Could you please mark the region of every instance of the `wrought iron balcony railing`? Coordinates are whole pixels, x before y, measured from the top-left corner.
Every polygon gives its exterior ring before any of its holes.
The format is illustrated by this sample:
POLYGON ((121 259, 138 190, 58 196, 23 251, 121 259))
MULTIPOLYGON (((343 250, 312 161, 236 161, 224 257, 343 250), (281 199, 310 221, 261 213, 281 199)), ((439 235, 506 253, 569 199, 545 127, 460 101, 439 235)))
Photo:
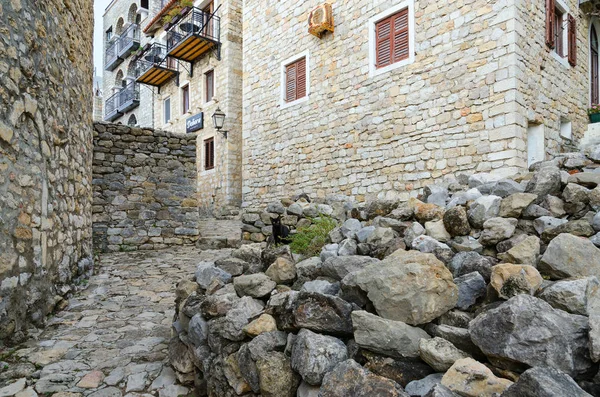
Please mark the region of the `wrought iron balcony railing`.
POLYGON ((173 58, 167 55, 166 46, 157 43, 153 43, 140 54, 135 61, 135 76, 137 82, 154 86, 161 86, 177 74, 177 61, 173 58))
POLYGON ((124 114, 119 111, 120 97, 120 91, 111 96, 106 100, 104 108, 105 108, 105 112, 104 121, 113 121, 124 114))
POLYGON ((167 53, 174 58, 190 62, 192 62, 214 47, 220 45, 220 18, 213 13, 207 13, 197 8, 193 8, 168 30, 167 35, 167 53))
POLYGON ((135 82, 131 82, 125 87, 119 91, 118 110, 123 113, 131 110, 138 106, 140 101, 140 90, 139 85, 135 82))
POLYGON ((106 44, 105 61, 105 70, 110 71, 114 70, 124 59, 118 57, 119 45, 119 39, 117 38, 112 42, 106 44))
POLYGON ((125 58, 131 54, 135 50, 139 48, 140 44, 140 30, 139 25, 135 24, 131 24, 120 37, 119 51, 119 55, 121 58, 125 58))

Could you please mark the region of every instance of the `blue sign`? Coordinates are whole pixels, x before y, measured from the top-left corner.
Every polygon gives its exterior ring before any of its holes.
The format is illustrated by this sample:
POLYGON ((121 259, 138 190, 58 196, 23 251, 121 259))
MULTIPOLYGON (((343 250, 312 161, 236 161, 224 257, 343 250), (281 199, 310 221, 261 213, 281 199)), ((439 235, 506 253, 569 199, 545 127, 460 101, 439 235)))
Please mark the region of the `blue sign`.
POLYGON ((190 117, 186 120, 186 133, 190 133, 198 130, 203 129, 203 112, 202 112, 190 117))

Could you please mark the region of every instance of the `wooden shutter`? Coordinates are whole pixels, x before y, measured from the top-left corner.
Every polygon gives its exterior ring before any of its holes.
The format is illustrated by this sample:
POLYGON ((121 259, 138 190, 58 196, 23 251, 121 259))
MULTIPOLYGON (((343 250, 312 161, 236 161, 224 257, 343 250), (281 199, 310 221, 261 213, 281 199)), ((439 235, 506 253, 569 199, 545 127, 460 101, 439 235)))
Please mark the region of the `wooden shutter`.
POLYGON ((376 67, 379 68, 384 67, 392 63, 392 42, 391 38, 392 26, 392 16, 381 21, 376 24, 376 67))
POLYGON ((296 100, 297 90, 297 67, 296 63, 292 63, 286 67, 286 92, 285 99, 286 97, 286 102, 290 102, 296 100))
POLYGON ((209 138, 204 141, 205 153, 205 159, 204 157, 205 163, 205 170, 209 170, 214 168, 215 159, 214 144, 214 138, 209 138))
POLYGON ((577 60, 577 39, 576 20, 570 13, 568 16, 568 61, 571 66, 576 66, 577 60))
POLYGON ((392 62, 397 62, 409 58, 409 26, 408 9, 406 9, 393 16, 394 37, 393 46, 393 58, 392 62))
POLYGON ((553 49, 555 46, 555 26, 554 22, 555 18, 555 0, 546 0, 546 42, 547 46, 553 49))
POLYGON ((302 58, 301 60, 297 61, 296 65, 296 99, 302 98, 306 96, 306 59, 302 58))

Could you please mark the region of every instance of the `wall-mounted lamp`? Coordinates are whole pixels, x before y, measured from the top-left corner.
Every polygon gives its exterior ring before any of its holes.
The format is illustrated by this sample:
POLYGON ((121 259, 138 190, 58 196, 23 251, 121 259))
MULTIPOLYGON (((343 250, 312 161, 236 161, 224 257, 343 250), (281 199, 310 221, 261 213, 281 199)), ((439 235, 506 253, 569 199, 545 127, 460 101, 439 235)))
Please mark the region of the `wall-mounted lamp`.
POLYGON ((225 118, 226 114, 219 109, 221 108, 217 108, 215 112, 212 116, 213 121, 213 125, 216 130, 222 133, 225 138, 226 140, 227 138, 227 131, 221 131, 224 125, 225 118))

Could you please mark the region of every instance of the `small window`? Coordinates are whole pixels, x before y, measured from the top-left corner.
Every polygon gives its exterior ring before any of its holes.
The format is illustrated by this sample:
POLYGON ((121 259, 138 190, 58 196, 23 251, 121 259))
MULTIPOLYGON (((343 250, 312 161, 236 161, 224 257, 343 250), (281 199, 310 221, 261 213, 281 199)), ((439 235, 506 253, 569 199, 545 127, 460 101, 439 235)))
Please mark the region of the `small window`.
POLYGON ((112 37, 113 31, 112 26, 108 29, 107 28, 105 35, 107 43, 112 37))
POLYGON ((376 23, 376 68, 379 69, 398 62, 408 59, 410 54, 409 41, 409 15, 408 8, 406 8, 376 23))
POLYGON ((205 74, 205 79, 206 93, 205 91, 206 102, 210 102, 213 99, 214 95, 214 71, 212 70, 205 74))
POLYGON ((141 0, 140 5, 140 7, 145 9, 149 9, 149 0, 141 0))
POLYGON ((181 91, 182 95, 182 114, 187 114, 190 108, 190 93, 189 84, 182 87, 181 91))
POLYGON ((292 63, 285 66, 285 101, 289 103, 307 96, 307 91, 306 86, 307 82, 306 71, 306 57, 302 57, 302 58, 292 63))
POLYGON ((214 169, 215 156, 214 149, 214 138, 212 137, 205 140, 204 141, 204 166, 205 170, 209 170, 214 169))
POLYGON ((164 113, 164 122, 165 124, 170 122, 171 118, 171 103, 170 98, 166 98, 163 103, 164 113))
POLYGON ((557 54, 561 57, 565 57, 565 44, 564 46, 565 24, 566 24, 563 11, 559 8, 555 6, 555 16, 553 22, 554 25, 553 30, 555 33, 554 41, 555 43, 555 50, 557 54))

